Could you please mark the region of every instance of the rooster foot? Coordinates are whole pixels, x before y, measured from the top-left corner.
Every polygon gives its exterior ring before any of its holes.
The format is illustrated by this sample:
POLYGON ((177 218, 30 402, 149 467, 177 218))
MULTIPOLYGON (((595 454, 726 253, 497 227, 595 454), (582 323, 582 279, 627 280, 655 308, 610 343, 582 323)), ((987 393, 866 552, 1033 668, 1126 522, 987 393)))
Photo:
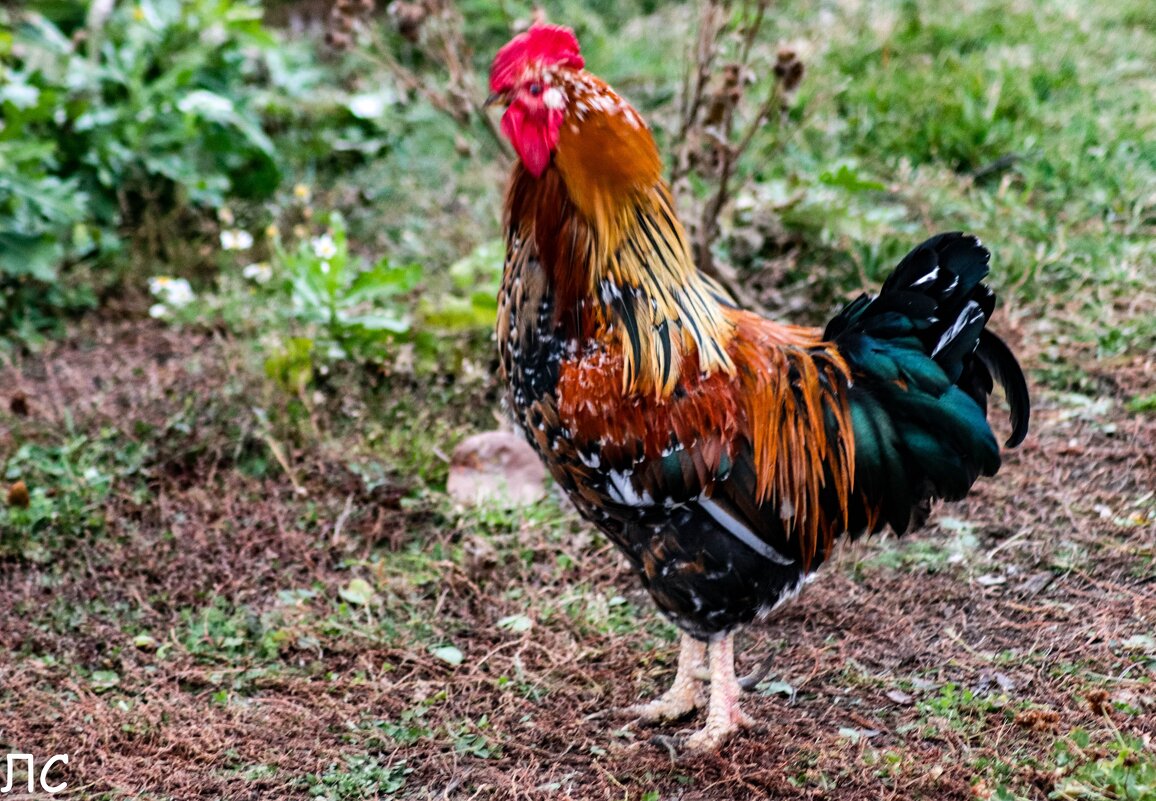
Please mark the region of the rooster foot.
POLYGON ((686 716, 706 704, 702 691, 702 674, 706 652, 706 645, 684 633, 680 648, 677 672, 672 686, 663 694, 650 702, 627 707, 623 713, 646 723, 654 723, 677 720, 686 716))
POLYGON ((733 646, 733 634, 729 634, 712 643, 710 653, 711 691, 706 722, 703 728, 688 737, 683 744, 684 751, 701 753, 715 750, 733 734, 740 729, 752 726, 754 721, 738 706, 742 690, 734 671, 733 646))
POLYGON ((674 721, 686 717, 706 704, 706 698, 702 693, 692 688, 687 692, 675 692, 675 687, 650 702, 629 706, 622 710, 622 715, 637 719, 643 723, 650 724, 674 721))
POLYGON ((715 751, 732 735, 743 728, 749 728, 755 724, 752 718, 735 705, 727 712, 721 715, 709 715, 706 723, 703 728, 685 738, 682 742, 682 750, 689 753, 703 753, 715 751))

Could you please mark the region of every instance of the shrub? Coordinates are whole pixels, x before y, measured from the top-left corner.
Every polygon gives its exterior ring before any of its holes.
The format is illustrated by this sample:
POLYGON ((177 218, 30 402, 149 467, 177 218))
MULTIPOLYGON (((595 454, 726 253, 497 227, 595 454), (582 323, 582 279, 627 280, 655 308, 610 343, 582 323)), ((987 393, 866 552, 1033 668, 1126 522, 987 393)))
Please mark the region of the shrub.
POLYGON ((34 298, 42 305, 68 305, 68 296, 41 293, 59 280, 61 267, 82 262, 108 265, 108 256, 122 250, 122 236, 131 230, 136 250, 171 261, 195 252, 189 234, 198 209, 217 207, 230 197, 258 198, 270 195, 281 178, 273 147, 254 103, 264 78, 261 57, 277 43, 261 26, 261 6, 245 0, 143 0, 139 3, 117 5, 106 19, 93 19, 70 35, 36 12, 0 11, 0 22, 14 34, 0 40, 0 118, 0 331, 39 327, 34 298))

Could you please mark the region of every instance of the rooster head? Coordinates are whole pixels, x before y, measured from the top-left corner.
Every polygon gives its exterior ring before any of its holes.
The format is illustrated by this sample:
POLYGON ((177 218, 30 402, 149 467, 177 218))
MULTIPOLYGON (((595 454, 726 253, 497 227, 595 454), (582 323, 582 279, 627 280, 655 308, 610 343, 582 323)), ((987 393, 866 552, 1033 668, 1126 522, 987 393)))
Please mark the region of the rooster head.
POLYGON ((490 76, 490 102, 503 102, 508 106, 501 120, 501 131, 509 139, 526 169, 537 178, 544 172, 556 147, 565 114, 566 95, 560 85, 565 71, 579 71, 584 65, 577 40, 571 28, 538 23, 515 37, 499 50, 492 64, 490 76))

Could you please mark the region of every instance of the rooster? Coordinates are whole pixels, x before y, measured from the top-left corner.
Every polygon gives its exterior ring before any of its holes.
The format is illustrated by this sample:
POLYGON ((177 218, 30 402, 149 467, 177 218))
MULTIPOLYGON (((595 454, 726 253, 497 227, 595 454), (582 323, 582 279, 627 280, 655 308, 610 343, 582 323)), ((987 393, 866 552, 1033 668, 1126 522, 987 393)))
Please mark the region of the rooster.
POLYGON ((675 721, 704 704, 701 681, 710 675, 705 725, 682 743, 690 751, 712 750, 751 719, 740 709, 733 650, 734 631, 794 597, 839 541, 890 527, 900 534, 925 522, 932 499, 960 500, 980 475, 992 476, 1000 466, 1000 449, 985 416, 988 397, 998 381, 1010 401, 1012 448, 1028 433, 1029 401, 1025 377, 1008 347, 985 327, 994 310, 995 294, 983 284, 990 256, 974 236, 944 233, 921 244, 902 260, 876 295, 855 299, 822 330, 776 323, 739 308, 716 283, 696 270, 649 128, 635 109, 585 67, 575 35, 567 28, 539 23, 501 47, 491 66, 489 102, 505 104, 500 129, 517 154, 504 202, 506 253, 496 334, 508 404, 532 446, 582 514, 620 547, 662 613, 682 630, 678 668, 669 691, 628 711, 647 722, 675 721))

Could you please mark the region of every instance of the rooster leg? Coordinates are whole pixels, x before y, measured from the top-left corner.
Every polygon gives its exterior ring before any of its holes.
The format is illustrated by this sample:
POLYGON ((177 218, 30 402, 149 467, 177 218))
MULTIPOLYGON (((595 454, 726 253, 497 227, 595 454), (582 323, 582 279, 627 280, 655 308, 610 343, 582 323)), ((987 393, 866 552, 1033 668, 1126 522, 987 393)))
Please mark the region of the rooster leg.
POLYGON ((706 654, 706 644, 684 633, 681 641, 677 671, 673 684, 664 694, 647 703, 628 707, 624 712, 647 723, 675 720, 688 714, 703 704, 701 689, 702 671, 706 654))
POLYGON ((716 750, 738 728, 754 725, 752 719, 739 708, 738 702, 742 689, 735 674, 733 646, 734 634, 731 633, 712 643, 710 649, 711 692, 706 722, 703 728, 687 738, 684 744, 686 750, 699 752, 716 750))

